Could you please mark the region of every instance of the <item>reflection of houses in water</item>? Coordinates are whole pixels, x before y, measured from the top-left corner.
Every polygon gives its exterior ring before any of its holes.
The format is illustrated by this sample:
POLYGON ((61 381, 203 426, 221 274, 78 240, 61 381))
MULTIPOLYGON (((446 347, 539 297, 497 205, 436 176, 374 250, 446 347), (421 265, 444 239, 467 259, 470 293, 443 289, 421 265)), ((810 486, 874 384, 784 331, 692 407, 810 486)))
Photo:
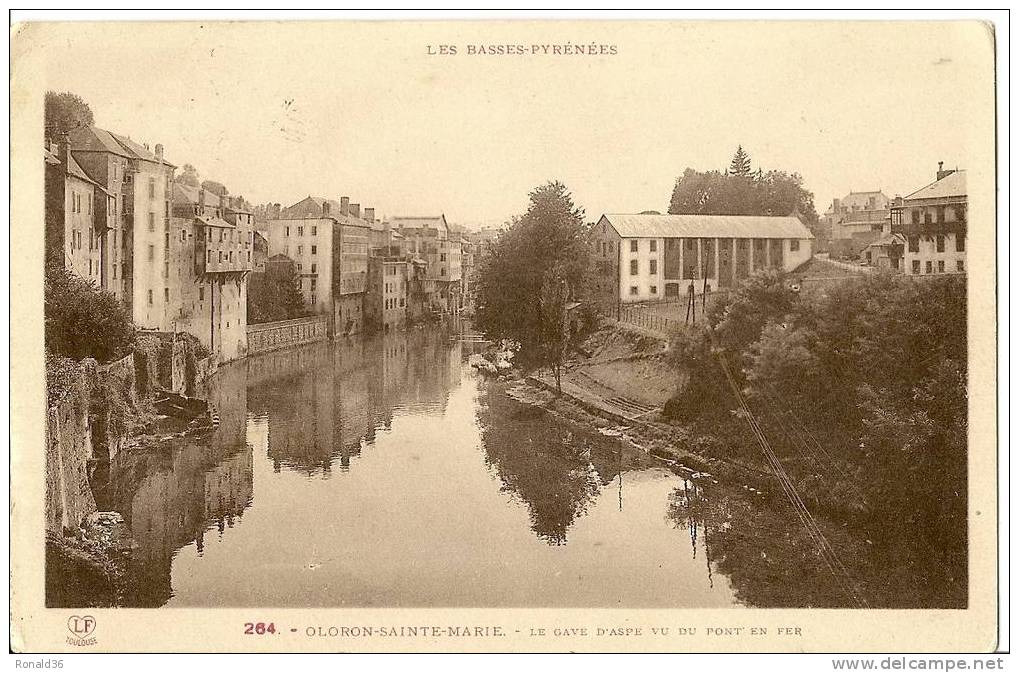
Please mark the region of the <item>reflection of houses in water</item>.
POLYGON ((286 468, 311 473, 328 473, 337 460, 342 470, 349 468, 352 458, 360 455, 363 445, 373 444, 377 429, 390 429, 395 410, 409 405, 424 406, 440 413, 444 410, 450 389, 459 383, 461 363, 456 345, 436 330, 412 330, 376 336, 370 339, 344 339, 256 356, 248 360, 248 406, 252 413, 266 416, 268 428, 268 454, 277 469, 286 468))
POLYGON ((228 365, 216 376, 208 394, 220 418, 219 426, 205 436, 171 440, 146 450, 124 451, 118 454, 111 466, 108 502, 101 503, 102 508, 118 511, 124 516, 133 542, 130 579, 123 601, 128 606, 160 606, 172 596, 170 571, 173 554, 193 541, 202 551, 206 531, 213 527, 232 527, 253 499, 253 470, 251 449, 246 446, 246 391, 243 366, 228 365))

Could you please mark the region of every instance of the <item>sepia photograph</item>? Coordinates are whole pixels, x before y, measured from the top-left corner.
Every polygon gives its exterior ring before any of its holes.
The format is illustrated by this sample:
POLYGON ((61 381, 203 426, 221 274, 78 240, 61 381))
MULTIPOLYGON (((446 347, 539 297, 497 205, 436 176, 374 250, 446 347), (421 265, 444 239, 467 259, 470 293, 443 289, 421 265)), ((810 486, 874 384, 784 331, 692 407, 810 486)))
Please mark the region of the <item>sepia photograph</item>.
POLYGON ((27 237, 11 240, 12 399, 12 642, 19 651, 582 650, 814 651, 993 649, 996 636, 995 25, 976 21, 459 21, 207 21, 30 21, 11 26, 12 218, 27 237), (134 638, 144 623, 174 626, 134 638), (860 627, 840 642, 839 624, 860 627))

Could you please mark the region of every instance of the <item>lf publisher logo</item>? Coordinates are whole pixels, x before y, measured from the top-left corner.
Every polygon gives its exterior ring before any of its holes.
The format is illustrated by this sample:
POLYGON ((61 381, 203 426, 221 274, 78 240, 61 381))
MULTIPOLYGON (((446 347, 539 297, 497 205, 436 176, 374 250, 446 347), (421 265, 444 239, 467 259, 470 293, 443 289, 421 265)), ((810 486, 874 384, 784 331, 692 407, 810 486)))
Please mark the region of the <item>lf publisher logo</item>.
POLYGON ((96 628, 96 619, 91 616, 80 616, 74 615, 69 618, 67 626, 73 637, 68 639, 68 643, 73 645, 80 646, 95 644, 97 639, 90 637, 96 628))

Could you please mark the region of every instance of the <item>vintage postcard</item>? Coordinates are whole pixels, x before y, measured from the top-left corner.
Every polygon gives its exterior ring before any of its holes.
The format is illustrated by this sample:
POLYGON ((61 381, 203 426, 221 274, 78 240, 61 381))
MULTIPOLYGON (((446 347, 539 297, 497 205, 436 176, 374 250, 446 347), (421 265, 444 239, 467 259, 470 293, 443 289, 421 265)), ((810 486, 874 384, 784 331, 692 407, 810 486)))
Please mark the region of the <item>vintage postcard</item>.
POLYGON ((975 21, 522 21, 86 22, 17 23, 11 30, 11 385, 11 634, 17 652, 576 651, 757 652, 994 651, 997 639, 995 26, 975 21))

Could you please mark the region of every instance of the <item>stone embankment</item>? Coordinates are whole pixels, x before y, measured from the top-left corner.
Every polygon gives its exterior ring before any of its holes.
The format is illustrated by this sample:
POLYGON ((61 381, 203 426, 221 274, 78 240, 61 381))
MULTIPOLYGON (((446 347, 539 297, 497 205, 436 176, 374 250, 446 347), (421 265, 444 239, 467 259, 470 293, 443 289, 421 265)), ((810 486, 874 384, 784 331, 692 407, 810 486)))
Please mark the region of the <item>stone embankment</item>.
POLYGON ((205 413, 204 391, 206 380, 215 368, 194 337, 183 334, 147 333, 138 336, 136 350, 117 361, 101 364, 90 358, 79 362, 57 357, 47 358, 48 405, 46 422, 45 513, 48 557, 72 565, 89 562, 92 573, 107 574, 112 552, 121 544, 116 535, 111 535, 119 514, 97 512, 94 478, 106 471, 119 452, 129 449, 148 433, 187 432, 205 413))

